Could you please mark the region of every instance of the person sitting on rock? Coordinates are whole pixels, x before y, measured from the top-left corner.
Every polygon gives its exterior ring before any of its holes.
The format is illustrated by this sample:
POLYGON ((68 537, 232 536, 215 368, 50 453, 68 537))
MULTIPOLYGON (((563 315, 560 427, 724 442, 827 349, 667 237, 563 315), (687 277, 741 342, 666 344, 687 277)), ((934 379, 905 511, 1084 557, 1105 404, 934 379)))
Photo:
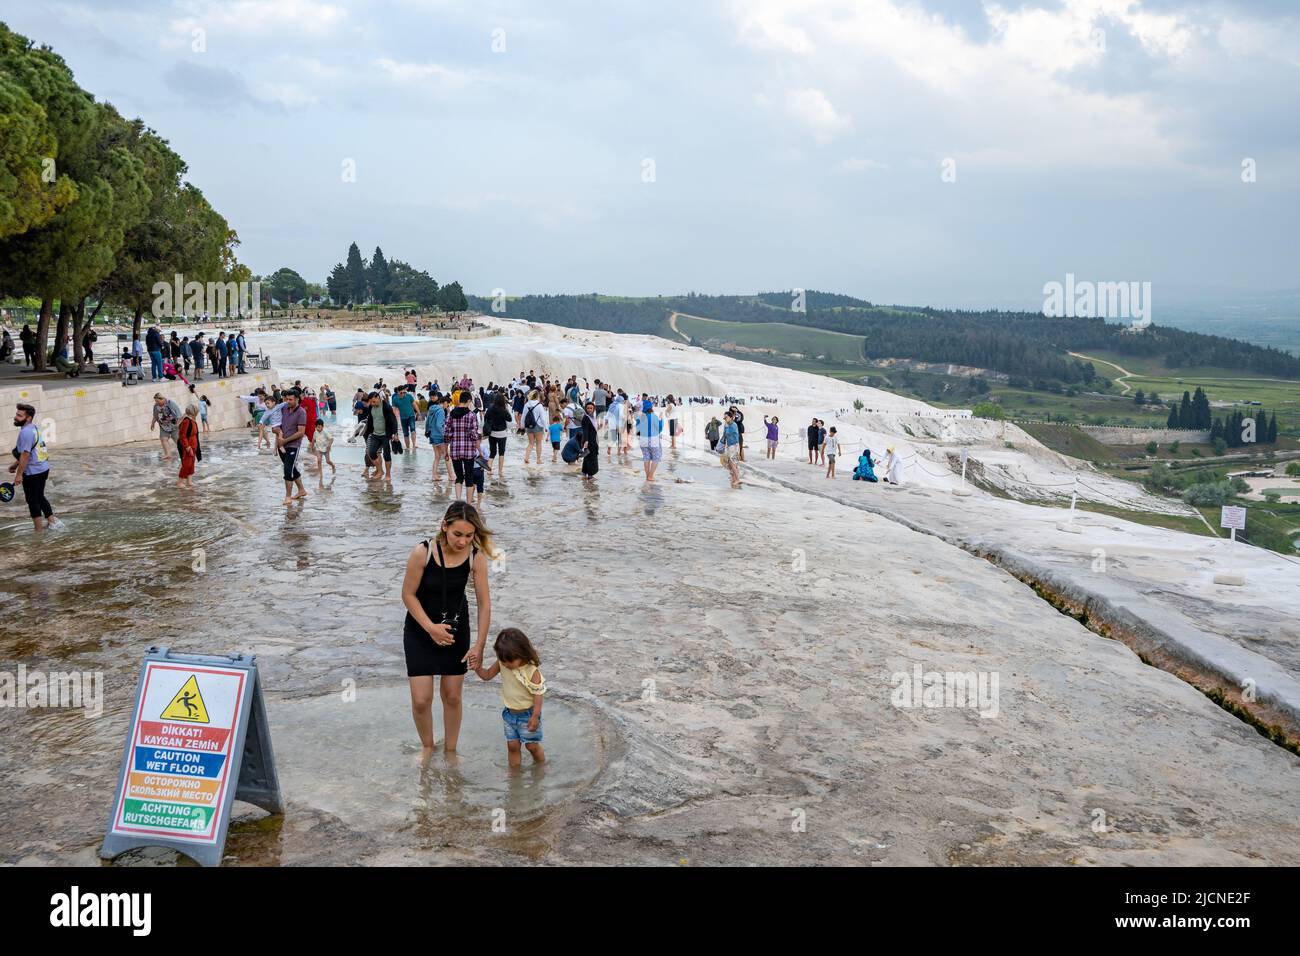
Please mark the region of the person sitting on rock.
POLYGON ((869 449, 864 447, 852 476, 853 480, 862 480, 870 482, 877 482, 878 480, 874 472, 874 463, 869 449))

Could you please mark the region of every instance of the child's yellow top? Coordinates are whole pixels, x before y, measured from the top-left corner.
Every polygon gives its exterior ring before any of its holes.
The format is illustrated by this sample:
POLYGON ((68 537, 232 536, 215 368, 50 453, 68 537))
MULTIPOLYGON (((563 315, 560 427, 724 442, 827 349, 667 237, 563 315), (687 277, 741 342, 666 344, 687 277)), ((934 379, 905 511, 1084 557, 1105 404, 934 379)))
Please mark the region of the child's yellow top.
POLYGON ((502 664, 501 669, 502 684, 501 691, 501 698, 504 707, 515 711, 533 708, 533 695, 543 695, 546 691, 545 678, 537 676, 538 666, 531 664, 525 664, 517 668, 510 668, 502 664))

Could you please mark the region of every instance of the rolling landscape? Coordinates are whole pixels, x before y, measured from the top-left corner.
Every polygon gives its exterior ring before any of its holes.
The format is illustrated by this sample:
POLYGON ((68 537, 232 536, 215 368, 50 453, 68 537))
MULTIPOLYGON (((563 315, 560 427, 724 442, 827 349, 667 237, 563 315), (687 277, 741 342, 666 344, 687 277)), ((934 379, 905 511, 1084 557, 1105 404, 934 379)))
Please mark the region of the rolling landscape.
MULTIPOLYGON (((1243 538, 1280 553, 1293 553, 1300 538, 1300 484, 1285 475, 1287 465, 1300 456, 1300 356, 1286 348, 1200 331, 1154 325, 1138 333, 1100 319, 1063 319, 1025 312, 943 310, 909 306, 881 306, 850 296, 812 291, 803 294, 803 312, 793 307, 799 293, 793 290, 746 296, 670 296, 544 295, 499 299, 470 296, 471 306, 487 313, 581 329, 652 334, 730 356, 878 388, 943 408, 973 408, 976 416, 1014 421, 1051 449, 1090 462, 1109 473, 1184 500, 1214 485, 1224 491, 1192 504, 1201 519, 1146 515, 1137 520, 1218 536, 1218 508, 1227 501, 1247 507, 1252 517, 1243 538), (1082 428, 1167 429, 1172 408, 1199 389, 1207 398, 1211 421, 1265 415, 1262 438, 1234 446, 1189 429, 1187 436, 1154 442, 1137 430, 1101 442, 1082 428), (1245 480, 1230 476, 1250 469, 1277 471, 1275 501, 1253 493, 1245 480), (1267 441, 1267 423, 1276 420, 1276 439, 1267 441)), ((1209 328, 1236 329, 1236 325, 1191 322, 1209 328)))

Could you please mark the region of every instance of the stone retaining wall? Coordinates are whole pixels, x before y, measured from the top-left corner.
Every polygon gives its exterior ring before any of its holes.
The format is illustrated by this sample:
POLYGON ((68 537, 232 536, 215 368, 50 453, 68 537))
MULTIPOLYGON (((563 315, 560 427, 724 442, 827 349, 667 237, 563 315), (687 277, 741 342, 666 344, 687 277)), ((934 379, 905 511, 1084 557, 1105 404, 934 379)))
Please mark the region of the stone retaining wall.
POLYGON ((1168 443, 1175 441, 1194 443, 1208 443, 1210 439, 1210 430, 1155 428, 1112 426, 1094 426, 1085 425, 1077 427, 1088 435, 1105 444, 1144 445, 1149 442, 1168 443))
MULTIPOLYGON (((10 380, 0 383, 0 412, 9 417, 19 401, 35 406, 37 419, 50 446, 75 448, 117 445, 157 437, 150 427, 154 393, 160 392, 183 408, 193 399, 184 382, 146 382, 123 387, 116 378, 83 374, 80 382, 67 384, 52 383, 49 388, 39 380, 15 383, 10 380)), ((238 400, 238 395, 251 393, 258 385, 269 387, 280 379, 274 368, 225 379, 206 378, 196 383, 196 394, 206 394, 212 405, 207 415, 212 430, 244 426, 249 419, 245 404, 238 400)))

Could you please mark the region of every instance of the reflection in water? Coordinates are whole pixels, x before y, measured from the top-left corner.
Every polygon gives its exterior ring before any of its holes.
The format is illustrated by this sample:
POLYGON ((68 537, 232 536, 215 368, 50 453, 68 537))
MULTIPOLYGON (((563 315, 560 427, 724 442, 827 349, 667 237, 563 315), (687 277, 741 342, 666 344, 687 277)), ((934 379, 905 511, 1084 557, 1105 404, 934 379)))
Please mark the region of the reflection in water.
MULTIPOLYGON (((401 577, 409 548, 434 530, 453 493, 450 484, 429 481, 432 453, 427 447, 394 463, 393 482, 362 482, 359 447, 345 444, 343 426, 336 426, 336 473, 320 481, 313 455, 305 458, 308 499, 285 507, 279 460, 239 433, 206 437, 194 492, 175 488, 175 466, 140 446, 62 451, 54 456, 50 495, 68 530, 35 541, 20 501, 0 511, 0 599, 7 608, 27 608, 26 624, 5 634, 4 657, 31 666, 104 673, 104 717, 86 720, 78 711, 0 709, 0 820, 0 862, 93 860, 113 790, 142 655, 150 645, 169 645, 179 652, 255 654, 263 682, 288 813, 279 821, 239 804, 229 849, 244 863, 347 862, 417 846, 457 847, 466 854, 504 850, 533 857, 545 852, 560 821, 603 770, 611 727, 563 699, 567 690, 585 691, 581 658, 594 651, 572 636, 591 623, 557 598, 559 579, 533 574, 526 560, 493 565, 493 632, 513 624, 534 634, 555 692, 544 707, 548 765, 509 771, 500 718, 499 687, 469 677, 460 754, 454 763, 439 754, 419 768, 402 653, 401 577), (344 703, 339 692, 352 681, 357 702, 344 703), (493 832, 494 811, 499 811, 505 832, 493 832)), ((574 506, 580 501, 588 523, 608 528, 654 516, 654 535, 680 535, 689 522, 673 508, 659 509, 665 490, 644 490, 636 468, 606 466, 592 485, 563 465, 522 469, 522 445, 512 449, 511 478, 491 486, 482 509, 501 547, 513 555, 574 545, 574 506)), ((664 545, 637 536, 596 535, 569 559, 573 569, 621 566, 629 544, 659 549, 664 545)), ((159 862, 158 853, 127 860, 159 862)))
POLYGON ((643 486, 640 493, 645 513, 648 517, 653 517, 664 500, 662 489, 657 483, 646 482, 643 486))

